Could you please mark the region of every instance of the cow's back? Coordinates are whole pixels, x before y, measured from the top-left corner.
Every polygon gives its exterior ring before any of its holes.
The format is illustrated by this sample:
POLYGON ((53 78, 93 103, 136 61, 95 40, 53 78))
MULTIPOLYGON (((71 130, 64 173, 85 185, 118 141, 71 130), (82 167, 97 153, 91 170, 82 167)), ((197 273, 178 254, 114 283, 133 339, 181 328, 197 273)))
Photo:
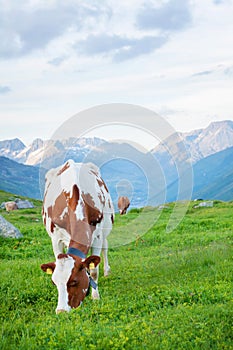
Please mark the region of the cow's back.
MULTIPOLYGON (((97 167, 91 163, 84 164, 82 163, 76 163, 69 159, 64 165, 55 169, 51 169, 46 175, 46 182, 43 206, 43 211, 44 223, 49 234, 52 235, 54 231, 57 227, 64 230, 70 235, 72 239, 78 240, 80 232, 86 232, 89 236, 94 232, 96 227, 101 221, 108 222, 110 217, 113 222, 114 210, 110 195, 97 167)), ((87 242, 85 238, 85 245, 87 242)))

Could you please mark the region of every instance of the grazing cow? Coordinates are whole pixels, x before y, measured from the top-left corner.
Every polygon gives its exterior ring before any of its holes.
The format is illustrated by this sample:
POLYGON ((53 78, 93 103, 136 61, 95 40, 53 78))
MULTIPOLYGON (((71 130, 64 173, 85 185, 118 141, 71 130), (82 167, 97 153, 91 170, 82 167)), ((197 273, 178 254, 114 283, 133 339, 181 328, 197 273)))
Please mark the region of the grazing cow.
POLYGON ((16 203, 17 202, 11 201, 7 202, 5 202, 5 208, 7 212, 15 210, 19 209, 18 208, 18 207, 16 203))
POLYGON ((97 284, 98 279, 100 256, 102 250, 104 261, 104 275, 107 276, 110 270, 107 254, 108 247, 107 236, 111 231, 114 218, 114 209, 110 195, 97 167, 91 163, 86 164, 76 163, 69 159, 64 165, 55 169, 51 169, 46 175, 46 179, 45 190, 42 213, 45 227, 51 238, 54 254, 57 261, 41 265, 41 269, 48 273, 52 273, 52 279, 58 290, 58 304, 56 309, 56 313, 67 311, 80 305, 87 294, 88 294, 90 285, 92 286, 92 299, 99 299, 99 294, 97 284), (93 255, 87 257, 88 252, 91 247, 93 255), (67 252, 63 252, 66 246, 68 248, 67 252))
POLYGON ((120 196, 122 197, 119 197, 118 202, 118 207, 120 214, 121 215, 127 214, 126 213, 126 212, 130 204, 130 202, 128 198, 129 197, 124 196, 120 196))

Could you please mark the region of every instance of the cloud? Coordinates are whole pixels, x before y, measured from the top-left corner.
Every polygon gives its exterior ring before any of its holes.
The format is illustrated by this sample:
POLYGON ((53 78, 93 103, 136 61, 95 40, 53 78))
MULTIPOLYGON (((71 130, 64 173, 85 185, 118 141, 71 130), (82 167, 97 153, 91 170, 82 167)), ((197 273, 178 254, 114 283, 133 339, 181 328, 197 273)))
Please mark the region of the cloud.
POLYGON ((67 56, 60 56, 56 57, 48 61, 48 63, 54 66, 60 66, 67 58, 67 56))
POLYGON ((228 65, 220 64, 211 69, 198 72, 193 74, 192 77, 207 76, 213 74, 223 75, 232 76, 233 72, 233 67, 232 65, 228 65))
POLYGON ((224 0, 213 0, 213 3, 217 5, 222 4, 226 1, 224 0))
POLYGON ((11 90, 11 88, 7 86, 1 86, 0 84, 0 94, 6 94, 10 92, 11 90))
POLYGON ((89 6, 80 2, 69 0, 65 2, 55 1, 52 6, 44 4, 44 7, 34 8, 27 7, 17 8, 2 8, 0 15, 0 40, 1 44, 0 51, 0 57, 5 58, 17 57, 31 52, 37 49, 42 49, 53 40, 61 36, 68 30, 72 28, 77 31, 91 18, 98 18, 103 15, 108 15, 108 9, 101 5, 89 6))
POLYGON ((191 13, 189 4, 189 0, 170 0, 159 7, 155 6, 151 3, 145 3, 140 13, 138 14, 136 24, 138 28, 146 30, 151 29, 159 29, 163 31, 169 31, 167 32, 181 30, 187 27, 191 22, 191 13))
POLYGON ((90 35, 85 39, 80 41, 75 45, 75 49, 80 53, 91 56, 99 54, 110 55, 113 57, 113 61, 118 62, 122 61, 152 52, 160 47, 167 41, 167 37, 163 35, 161 36, 146 36, 139 38, 131 38, 114 34, 113 35, 109 35, 101 33, 97 35, 90 35))
POLYGON ((224 74, 231 77, 232 75, 233 77, 233 66, 230 66, 224 69, 224 74))
POLYGON ((194 74, 191 76, 204 76, 212 74, 214 71, 215 70, 204 70, 206 71, 201 71, 194 74))

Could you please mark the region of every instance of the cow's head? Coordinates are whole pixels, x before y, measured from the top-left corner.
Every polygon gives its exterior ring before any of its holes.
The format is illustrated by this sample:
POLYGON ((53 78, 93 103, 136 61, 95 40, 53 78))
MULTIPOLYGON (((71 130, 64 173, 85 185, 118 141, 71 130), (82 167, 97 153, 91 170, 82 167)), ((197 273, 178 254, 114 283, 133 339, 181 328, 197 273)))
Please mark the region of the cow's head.
POLYGON ((67 254, 59 254, 57 258, 55 264, 54 262, 41 265, 41 269, 45 272, 52 273, 52 280, 57 287, 58 291, 58 304, 56 310, 56 314, 65 311, 70 311, 71 308, 77 308, 82 302, 86 296, 89 288, 90 280, 88 273, 89 264, 94 263, 95 267, 99 264, 100 260, 100 256, 89 256, 88 258, 84 259, 71 255, 67 254))

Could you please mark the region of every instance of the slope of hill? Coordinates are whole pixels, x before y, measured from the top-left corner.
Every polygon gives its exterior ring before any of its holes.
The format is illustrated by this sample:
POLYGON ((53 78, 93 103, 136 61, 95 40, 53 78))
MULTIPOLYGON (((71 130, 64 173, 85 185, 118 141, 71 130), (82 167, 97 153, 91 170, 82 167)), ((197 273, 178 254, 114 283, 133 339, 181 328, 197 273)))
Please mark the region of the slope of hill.
MULTIPOLYGON (((193 191, 192 198, 216 199, 226 201, 233 200, 233 168, 232 164, 233 154, 233 146, 224 150, 216 153, 212 155, 202 159, 193 166, 193 183, 189 186, 193 185, 193 191)), ((167 197, 167 201, 174 201, 176 200, 179 183, 176 179, 172 184, 168 186, 167 197)))
POLYGON ((39 186, 39 168, 33 167, 18 163, 5 157, 0 157, 0 189, 9 192, 14 193, 18 195, 30 197, 31 198, 40 199, 41 197, 39 186))
POLYGON ((224 150, 216 153, 199 161, 199 162, 194 165, 194 177, 193 198, 204 197, 202 198, 218 199, 227 201, 228 200, 233 200, 233 162, 232 164, 233 156, 233 146, 224 150))

